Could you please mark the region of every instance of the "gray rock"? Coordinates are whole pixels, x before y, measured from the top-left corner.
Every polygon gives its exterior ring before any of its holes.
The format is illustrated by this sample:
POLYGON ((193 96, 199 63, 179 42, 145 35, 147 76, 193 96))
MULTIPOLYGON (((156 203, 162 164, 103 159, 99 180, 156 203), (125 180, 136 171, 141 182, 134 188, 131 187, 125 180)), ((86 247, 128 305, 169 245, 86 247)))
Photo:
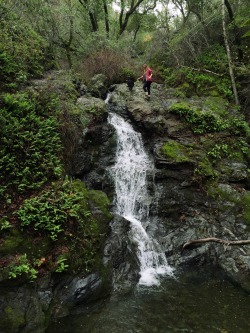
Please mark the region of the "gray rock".
POLYGON ((108 91, 108 80, 106 76, 102 74, 96 74, 90 81, 88 85, 87 84, 88 92, 92 95, 99 98, 105 98, 108 91))

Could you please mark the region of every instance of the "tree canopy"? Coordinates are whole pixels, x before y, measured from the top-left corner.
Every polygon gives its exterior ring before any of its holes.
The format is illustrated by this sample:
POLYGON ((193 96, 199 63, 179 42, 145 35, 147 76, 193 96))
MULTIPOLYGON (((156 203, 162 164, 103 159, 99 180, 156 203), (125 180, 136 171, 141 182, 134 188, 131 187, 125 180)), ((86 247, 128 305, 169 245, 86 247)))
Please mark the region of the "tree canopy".
POLYGON ((205 91, 201 87, 212 87, 217 84, 219 91, 229 98, 235 97, 236 103, 240 103, 237 96, 237 79, 249 74, 250 44, 250 6, 248 0, 167 0, 122 0, 118 1, 104 0, 27 0, 23 1, 9 0, 0 0, 1 45, 0 63, 3 79, 2 86, 13 89, 33 77, 38 76, 47 68, 70 68, 79 73, 86 83, 95 73, 108 74, 109 83, 124 81, 124 73, 130 71, 139 72, 143 62, 150 62, 156 69, 155 78, 179 86, 188 83, 199 94, 205 91), (223 83, 219 85, 219 77, 223 83), (199 71, 203 71, 202 76, 199 71))

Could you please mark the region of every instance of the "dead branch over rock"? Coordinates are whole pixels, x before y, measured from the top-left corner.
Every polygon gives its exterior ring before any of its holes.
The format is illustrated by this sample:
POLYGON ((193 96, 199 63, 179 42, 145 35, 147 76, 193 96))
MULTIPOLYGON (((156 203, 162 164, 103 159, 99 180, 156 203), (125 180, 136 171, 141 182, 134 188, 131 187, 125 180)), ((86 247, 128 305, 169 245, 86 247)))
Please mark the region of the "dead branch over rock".
POLYGON ((212 237, 210 238, 205 238, 193 240, 189 241, 184 244, 182 249, 184 249, 190 246, 191 245, 200 243, 215 242, 220 243, 227 246, 232 245, 243 245, 250 244, 250 240, 236 240, 238 241, 225 240, 217 238, 212 237))

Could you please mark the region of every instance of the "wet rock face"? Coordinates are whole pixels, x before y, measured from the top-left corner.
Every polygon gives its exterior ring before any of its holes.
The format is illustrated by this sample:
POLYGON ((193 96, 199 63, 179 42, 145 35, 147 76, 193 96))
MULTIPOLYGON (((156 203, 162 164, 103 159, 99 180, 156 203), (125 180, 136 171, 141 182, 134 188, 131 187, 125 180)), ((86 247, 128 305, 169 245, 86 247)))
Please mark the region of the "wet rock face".
POLYGON ((118 215, 115 215, 113 220, 110 225, 111 229, 110 235, 107 239, 104 249, 104 254, 103 261, 105 266, 110 268, 112 275, 112 284, 113 290, 128 290, 138 282, 139 278, 139 271, 140 269, 135 247, 129 236, 129 232, 131 227, 130 222, 124 218, 118 215))
POLYGON ((49 290, 46 291, 47 295, 47 301, 45 298, 45 294, 42 295, 42 289, 38 293, 35 288, 24 286, 14 286, 1 289, 0 316, 0 332, 6 333, 10 333, 27 332, 31 332, 44 333, 46 326, 45 317, 45 313, 48 309, 48 305, 51 299, 51 294, 49 290))
MULTIPOLYGON (((243 201, 249 196, 248 187, 248 161, 242 157, 232 156, 215 159, 212 165, 208 152, 214 152, 213 148, 226 141, 227 148, 231 143, 228 134, 218 133, 199 135, 194 134, 190 125, 179 116, 170 112, 171 106, 180 101, 175 96, 174 90, 168 91, 162 85, 152 84, 152 93, 150 101, 145 99, 144 94, 139 83, 136 83, 133 91, 129 92, 125 85, 116 85, 110 99, 110 108, 120 114, 134 125, 135 129, 141 132, 146 146, 155 161, 155 173, 148 186, 152 200, 150 212, 152 222, 147 228, 147 232, 154 236, 162 246, 171 265, 182 268, 192 265, 214 264, 220 267, 235 281, 240 283, 245 288, 249 288, 243 277, 250 272, 249 260, 250 256, 250 246, 230 246, 226 248, 222 244, 212 243, 207 243, 182 250, 182 246, 188 241, 201 238, 214 237, 233 240, 250 238, 249 229, 244 218, 247 214, 243 201)), ((193 107, 198 107, 204 113, 210 113, 217 112, 221 115, 232 112, 226 109, 226 102, 217 98, 202 98, 200 99, 188 99, 188 103, 193 107)))
POLYGON ((108 181, 108 176, 107 171, 108 167, 114 164, 115 155, 116 149, 116 140, 114 130, 112 126, 106 123, 102 125, 97 125, 90 128, 82 136, 82 138, 77 147, 74 154, 73 159, 71 163, 72 167, 72 174, 84 180, 86 184, 89 188, 98 189, 103 189, 108 181))
MULTIPOLYGON (((161 243, 170 263, 175 267, 189 265, 213 264, 221 267, 236 280, 240 273, 250 271, 247 259, 250 255, 250 247, 229 247, 225 250, 221 244, 209 243, 182 251, 182 245, 189 240, 200 238, 213 237, 235 240, 250 238, 249 230, 244 219, 244 210, 243 199, 248 193, 249 182, 248 177, 248 161, 238 154, 231 154, 229 158, 224 155, 220 158, 212 160, 207 156, 217 153, 213 148, 218 144, 226 140, 227 147, 234 144, 228 140, 228 134, 215 132, 202 135, 194 134, 191 126, 184 119, 170 111, 172 106, 184 101, 177 98, 174 89, 167 89, 162 85, 152 83, 152 93, 150 101, 145 98, 141 83, 137 82, 131 92, 125 84, 113 86, 108 105, 107 111, 118 113, 133 125, 136 130, 141 132, 148 152, 152 155, 155 163, 155 171, 153 176, 149 181, 149 191, 152 198, 150 213, 153 223, 148 226, 148 231, 161 243)), ((84 180, 89 188, 102 189, 106 192, 112 201, 114 194, 113 185, 107 170, 115 163, 116 141, 116 136, 111 126, 105 122, 91 125, 82 137, 74 158, 74 174, 84 180)), ((227 102, 218 98, 205 98, 187 99, 189 107, 199 108, 204 113, 232 114, 236 112, 227 109, 227 102)), ((124 277, 130 269, 125 264, 124 271, 124 277)), ((120 261, 118 266, 122 267, 120 261)))

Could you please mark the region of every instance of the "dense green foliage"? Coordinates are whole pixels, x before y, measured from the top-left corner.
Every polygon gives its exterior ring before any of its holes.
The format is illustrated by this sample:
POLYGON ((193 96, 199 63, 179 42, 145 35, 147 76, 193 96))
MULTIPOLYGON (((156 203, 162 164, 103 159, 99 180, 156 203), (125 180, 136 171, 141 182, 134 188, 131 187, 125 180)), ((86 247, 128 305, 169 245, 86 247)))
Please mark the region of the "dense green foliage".
POLYGON ((229 76, 227 72, 227 60, 226 53, 223 47, 216 44, 207 50, 198 57, 193 59, 188 66, 183 66, 179 68, 173 68, 159 67, 161 74, 164 78, 166 83, 170 86, 177 87, 181 93, 182 92, 185 97, 189 97, 195 94, 199 96, 222 96, 230 99, 232 96, 231 84, 229 76))
POLYGON ((37 76, 43 74, 44 62, 44 50, 46 43, 42 37, 34 31, 28 23, 19 18, 21 17, 12 12, 6 11, 4 12, 0 2, 0 12, 3 11, 3 13, 0 17, 0 65, 1 79, 0 88, 8 89, 12 89, 16 88, 26 81, 31 77, 37 76))
POLYGON ((54 179, 60 176, 62 172, 62 166, 60 160, 60 156, 62 148, 59 132, 59 128, 58 121, 56 116, 58 105, 57 101, 54 97, 30 96, 24 93, 6 94, 2 96, 1 112, 0 155, 0 172, 1 198, 10 199, 13 195, 24 192, 28 190, 38 189, 49 180, 54 179))
POLYGON ((66 230, 76 220, 79 226, 83 225, 85 217, 91 214, 79 204, 85 201, 84 193, 73 193, 70 182, 66 182, 55 188, 46 189, 46 191, 37 197, 25 200, 22 207, 18 210, 17 214, 18 218, 21 222, 21 226, 27 227, 31 226, 35 230, 47 232, 52 240, 57 240, 60 234, 66 230))
POLYGON ((10 266, 9 277, 10 278, 17 278, 24 275, 28 275, 27 276, 30 281, 34 281, 37 277, 38 272, 37 271, 31 264, 27 258, 27 255, 25 254, 23 255, 22 255, 17 259, 15 263, 14 263, 10 266))
POLYGON ((234 135, 242 134, 249 138, 250 136, 250 128, 248 124, 244 119, 244 117, 230 117, 229 115, 222 117, 218 115, 211 112, 206 112, 193 108, 187 103, 176 103, 171 106, 170 111, 181 116, 191 125, 192 129, 195 134, 201 134, 215 132, 228 131, 234 135))
MULTIPOLYGON (((25 200, 18 210, 14 212, 15 222, 19 231, 16 233, 12 226, 9 222, 8 228, 2 228, 4 237, 3 242, 0 248, 0 253, 7 253, 12 250, 18 253, 13 259, 7 269, 9 278, 24 278, 33 281, 37 276, 45 274, 50 271, 60 273, 70 269, 75 272, 79 271, 88 272, 96 261, 96 256, 101 248, 102 240, 106 232, 107 224, 112 215, 108 212, 109 201, 104 194, 101 197, 98 191, 87 191, 84 185, 81 181, 72 181, 67 180, 54 183, 40 192, 37 192, 35 196, 25 200), (96 219, 90 211, 89 206, 90 202, 95 202, 95 205, 99 206, 103 213, 103 218, 96 219), (34 239, 39 240, 39 251, 34 243, 34 239)), ((5 217, 2 224, 7 222, 9 218, 5 217)))

